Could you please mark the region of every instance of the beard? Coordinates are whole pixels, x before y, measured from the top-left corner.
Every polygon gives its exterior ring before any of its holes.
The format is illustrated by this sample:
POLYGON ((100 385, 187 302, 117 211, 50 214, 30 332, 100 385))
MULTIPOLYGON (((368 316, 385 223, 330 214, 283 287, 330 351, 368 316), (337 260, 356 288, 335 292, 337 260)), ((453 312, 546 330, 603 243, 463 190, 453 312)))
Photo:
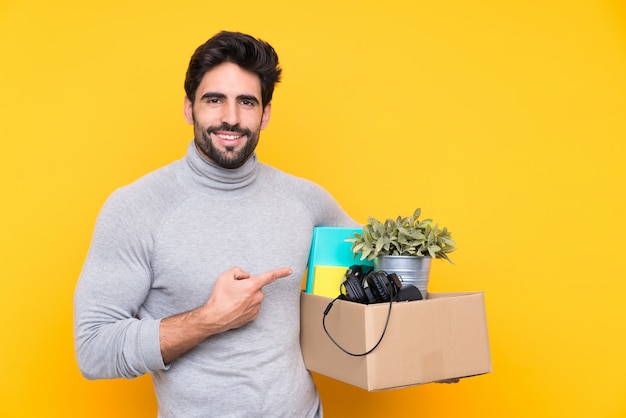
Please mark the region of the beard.
POLYGON ((211 126, 207 128, 203 128, 199 123, 194 121, 195 141, 196 146, 202 153, 206 157, 220 167, 228 169, 235 169, 241 167, 253 154, 258 143, 260 134, 260 127, 255 131, 235 125, 231 125, 224 123, 220 126, 211 126), (211 134, 218 131, 227 131, 236 133, 241 135, 245 135, 247 139, 243 147, 238 151, 231 147, 227 147, 223 150, 218 149, 212 142, 211 134))

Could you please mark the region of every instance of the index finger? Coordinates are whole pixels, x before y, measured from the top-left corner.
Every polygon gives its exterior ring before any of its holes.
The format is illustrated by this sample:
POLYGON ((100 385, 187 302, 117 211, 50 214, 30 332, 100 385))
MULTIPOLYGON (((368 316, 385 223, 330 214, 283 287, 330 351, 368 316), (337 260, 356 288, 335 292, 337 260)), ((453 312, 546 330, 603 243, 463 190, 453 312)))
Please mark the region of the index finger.
POLYGON ((254 277, 255 280, 259 282, 260 288, 264 286, 275 281, 275 280, 289 276, 294 272, 289 268, 277 268, 279 269, 274 269, 261 274, 254 277))

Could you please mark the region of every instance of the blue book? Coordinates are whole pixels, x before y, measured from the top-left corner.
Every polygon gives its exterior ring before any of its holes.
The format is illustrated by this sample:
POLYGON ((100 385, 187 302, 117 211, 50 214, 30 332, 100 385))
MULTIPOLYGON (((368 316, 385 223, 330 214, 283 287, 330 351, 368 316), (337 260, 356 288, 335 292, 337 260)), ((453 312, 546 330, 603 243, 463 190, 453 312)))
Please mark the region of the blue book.
POLYGON ((355 257, 351 249, 352 243, 344 241, 357 233, 362 233, 362 228, 321 227, 315 227, 313 232, 312 241, 308 262, 308 267, 305 291, 312 294, 315 277, 315 266, 339 266, 347 268, 354 264, 369 265, 373 266, 373 261, 361 260, 355 257))

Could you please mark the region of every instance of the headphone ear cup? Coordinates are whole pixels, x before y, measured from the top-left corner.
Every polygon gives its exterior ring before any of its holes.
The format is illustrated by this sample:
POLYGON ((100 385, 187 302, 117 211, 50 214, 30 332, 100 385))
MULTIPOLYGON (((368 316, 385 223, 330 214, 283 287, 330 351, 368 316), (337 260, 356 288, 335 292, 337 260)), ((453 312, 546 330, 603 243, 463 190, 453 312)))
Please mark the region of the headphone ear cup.
POLYGON ((361 281, 356 278, 352 275, 347 275, 345 280, 342 285, 347 293, 345 295, 347 300, 359 303, 367 304, 368 300, 367 296, 361 284, 361 281))
POLYGON ((391 296, 390 291, 391 284, 385 272, 381 270, 376 270, 378 271, 373 271, 367 275, 366 280, 367 283, 375 300, 379 302, 386 302, 391 300, 391 296))

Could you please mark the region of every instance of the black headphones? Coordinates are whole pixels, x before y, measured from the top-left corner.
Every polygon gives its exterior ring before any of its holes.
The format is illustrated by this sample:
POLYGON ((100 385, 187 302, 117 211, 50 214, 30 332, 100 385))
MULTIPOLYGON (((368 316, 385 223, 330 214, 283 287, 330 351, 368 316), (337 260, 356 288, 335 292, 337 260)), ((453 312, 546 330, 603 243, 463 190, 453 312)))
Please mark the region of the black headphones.
POLYGON ((344 276, 345 279, 340 286, 340 295, 330 302, 324 312, 322 320, 323 328, 330 340, 341 350, 345 353, 352 356, 363 356, 369 354, 379 345, 383 338, 387 328, 390 318, 392 305, 394 301, 406 301, 419 300, 423 299, 422 295, 417 287, 410 285, 403 286, 399 277, 394 273, 388 274, 382 270, 373 270, 368 266, 354 265, 349 267, 344 276), (352 353, 346 350, 337 343, 329 333, 326 328, 325 323, 326 316, 330 311, 334 302, 339 299, 365 304, 389 302, 389 309, 385 325, 380 338, 376 344, 369 350, 363 353, 352 353))
POLYGON ((397 301, 421 300, 423 298, 418 288, 411 285, 403 285, 399 277, 394 273, 388 274, 382 270, 372 270, 370 266, 353 265, 345 272, 344 279, 340 287, 340 294, 339 298, 363 304, 378 303, 397 301))

